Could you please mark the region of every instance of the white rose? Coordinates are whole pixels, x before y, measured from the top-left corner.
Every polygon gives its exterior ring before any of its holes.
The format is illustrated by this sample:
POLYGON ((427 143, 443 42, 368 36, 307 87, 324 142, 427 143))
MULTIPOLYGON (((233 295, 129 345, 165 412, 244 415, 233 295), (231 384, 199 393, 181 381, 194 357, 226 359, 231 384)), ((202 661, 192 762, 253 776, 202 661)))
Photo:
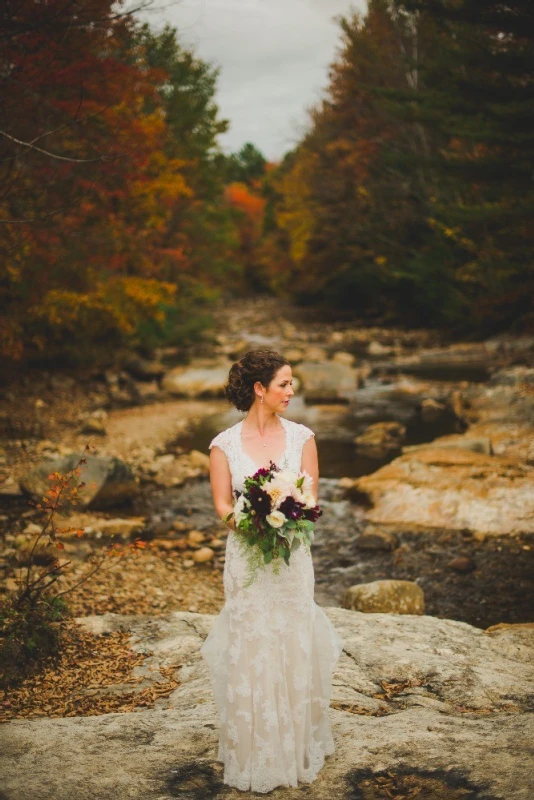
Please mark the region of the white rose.
POLYGON ((306 491, 303 496, 305 505, 311 508, 315 507, 316 503, 315 497, 311 491, 306 491))
POLYGON ((248 507, 248 503, 244 495, 241 494, 236 503, 234 507, 234 518, 237 527, 244 518, 246 516, 245 511, 248 507))
POLYGON ((266 520, 271 526, 275 528, 281 528, 286 521, 286 517, 283 513, 278 510, 274 510, 270 514, 266 516, 266 520))

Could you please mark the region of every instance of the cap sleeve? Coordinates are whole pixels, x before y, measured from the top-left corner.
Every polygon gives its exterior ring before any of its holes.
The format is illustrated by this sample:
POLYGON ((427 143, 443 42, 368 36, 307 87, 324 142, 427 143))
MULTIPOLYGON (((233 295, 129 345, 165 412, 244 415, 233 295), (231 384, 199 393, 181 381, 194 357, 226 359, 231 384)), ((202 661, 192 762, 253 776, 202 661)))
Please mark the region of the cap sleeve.
POLYGON ((300 437, 302 445, 304 445, 306 441, 310 438, 315 435, 314 431, 301 423, 300 428, 300 437))
POLYGON ((212 440, 209 445, 210 451, 213 446, 218 446, 225 454, 229 459, 229 437, 228 430, 224 430, 215 436, 212 440))

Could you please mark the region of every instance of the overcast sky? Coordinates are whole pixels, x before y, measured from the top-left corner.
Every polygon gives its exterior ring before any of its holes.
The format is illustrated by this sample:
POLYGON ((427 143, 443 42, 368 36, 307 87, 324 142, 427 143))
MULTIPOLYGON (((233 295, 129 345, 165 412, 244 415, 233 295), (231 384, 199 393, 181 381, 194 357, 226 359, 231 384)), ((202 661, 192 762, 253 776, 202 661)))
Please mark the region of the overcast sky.
POLYGON ((236 151, 247 141, 253 142, 269 160, 277 160, 301 138, 307 120, 306 109, 317 102, 327 84, 328 67, 334 58, 340 39, 340 28, 332 19, 338 14, 348 14, 352 8, 365 9, 365 0, 183 0, 156 14, 152 11, 148 17, 153 28, 160 28, 165 20, 176 27, 183 44, 193 46, 197 55, 221 68, 218 84, 217 100, 222 116, 230 121, 230 131, 219 139, 225 150, 236 151))

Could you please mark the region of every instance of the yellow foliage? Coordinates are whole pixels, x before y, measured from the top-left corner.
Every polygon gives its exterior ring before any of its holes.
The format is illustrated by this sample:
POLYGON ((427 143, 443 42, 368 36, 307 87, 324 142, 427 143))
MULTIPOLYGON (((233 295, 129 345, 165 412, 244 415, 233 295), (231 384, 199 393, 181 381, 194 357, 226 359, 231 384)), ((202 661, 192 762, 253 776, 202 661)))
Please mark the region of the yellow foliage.
MULTIPOLYGON (((161 308, 161 304, 171 304, 175 297, 177 287, 173 284, 136 277, 118 276, 96 285, 94 291, 84 293, 61 289, 54 289, 46 293, 41 304, 29 311, 29 315, 37 330, 43 326, 57 337, 86 335, 90 339, 96 335, 108 334, 122 340, 133 337, 141 320, 153 319, 163 323, 165 315, 161 308)), ((33 340, 36 345, 40 340, 38 334, 33 340)))
POLYGON ((309 162, 310 158, 305 153, 301 158, 297 159, 291 170, 283 176, 279 184, 278 188, 284 199, 276 215, 277 225, 288 233, 290 244, 290 255, 295 264, 300 264, 308 253, 308 242, 313 229, 314 215, 312 205, 312 193, 307 178, 311 171, 309 162))

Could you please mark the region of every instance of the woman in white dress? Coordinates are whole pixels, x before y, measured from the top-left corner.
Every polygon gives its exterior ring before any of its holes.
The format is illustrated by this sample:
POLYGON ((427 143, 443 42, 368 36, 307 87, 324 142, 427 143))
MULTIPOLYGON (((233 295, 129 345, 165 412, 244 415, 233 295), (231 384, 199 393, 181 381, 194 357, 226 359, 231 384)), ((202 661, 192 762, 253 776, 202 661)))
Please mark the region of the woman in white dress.
MULTIPOLYGON (((310 550, 302 546, 291 554, 289 566, 282 562, 276 575, 272 562, 260 568, 253 583, 246 588, 247 566, 232 519, 226 524, 232 529, 228 535, 223 576, 225 603, 200 651, 208 665, 220 723, 218 759, 224 763, 224 783, 239 789, 266 793, 278 786, 297 787, 298 781, 312 783, 334 746, 328 714, 333 668, 342 651, 342 638, 314 599, 314 573, 310 550)), ((318 500, 318 456, 313 430, 282 417, 293 394, 291 368, 287 360, 273 350, 250 351, 230 369, 225 395, 247 417, 218 434, 210 443, 210 479, 215 508, 221 519, 234 507, 235 490, 244 491, 244 478, 272 461, 279 467, 306 471, 313 477, 313 493, 318 500)))

